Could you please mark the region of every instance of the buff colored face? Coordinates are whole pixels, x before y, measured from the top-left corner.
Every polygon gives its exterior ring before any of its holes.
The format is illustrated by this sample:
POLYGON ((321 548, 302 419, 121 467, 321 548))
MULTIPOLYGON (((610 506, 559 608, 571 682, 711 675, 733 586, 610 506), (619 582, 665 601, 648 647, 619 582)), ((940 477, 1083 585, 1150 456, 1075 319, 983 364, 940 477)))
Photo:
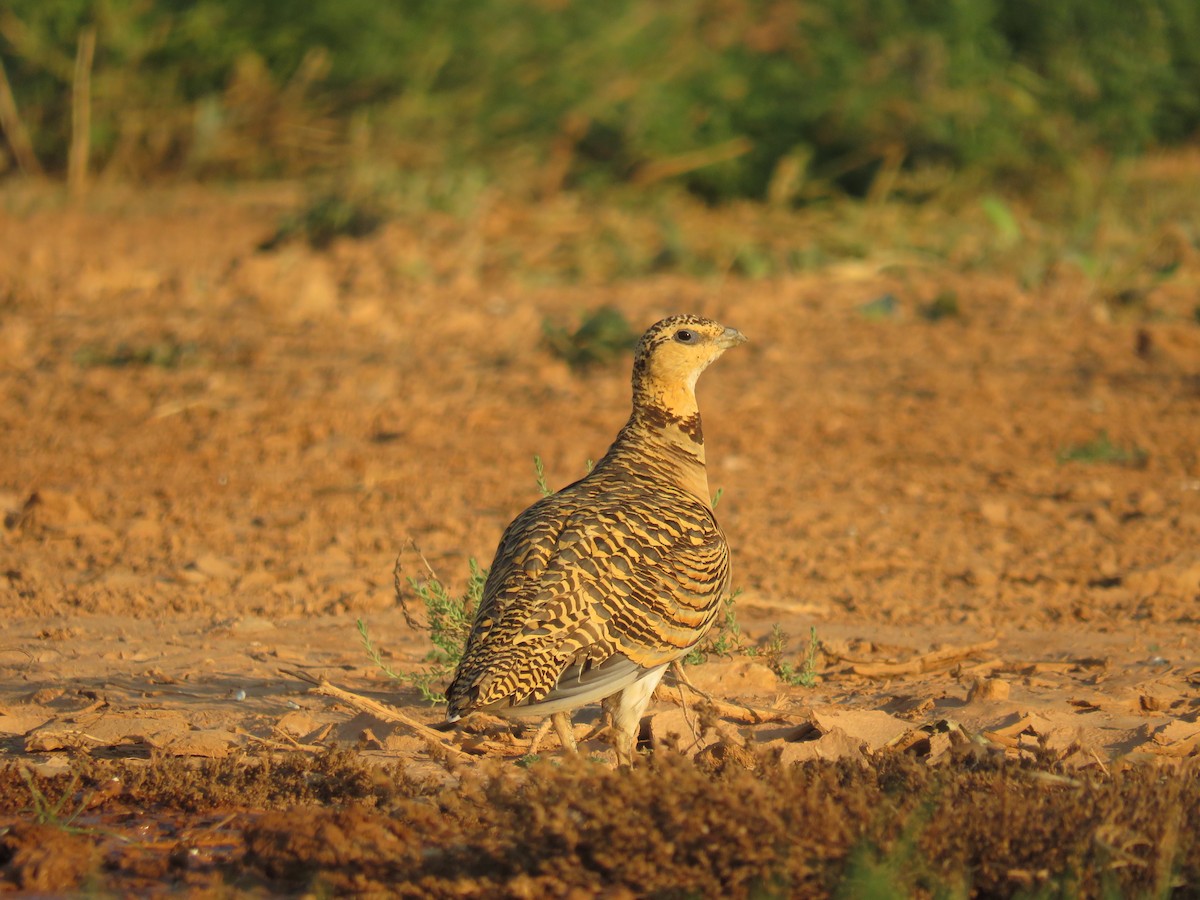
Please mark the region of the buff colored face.
POLYGON ((706 368, 726 350, 747 340, 740 332, 708 320, 687 323, 671 329, 659 337, 654 346, 649 348, 648 373, 653 381, 666 384, 682 384, 693 390, 697 379, 706 368))

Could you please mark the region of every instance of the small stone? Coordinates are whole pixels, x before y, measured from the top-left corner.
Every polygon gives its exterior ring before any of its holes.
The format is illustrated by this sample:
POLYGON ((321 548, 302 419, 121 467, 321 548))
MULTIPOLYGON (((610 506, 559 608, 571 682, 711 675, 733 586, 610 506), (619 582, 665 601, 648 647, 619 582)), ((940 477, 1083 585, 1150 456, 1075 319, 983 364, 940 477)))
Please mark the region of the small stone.
POLYGON ((968 697, 968 702, 1005 700, 1009 699, 1011 687, 1008 682, 995 678, 978 678, 971 688, 968 697))

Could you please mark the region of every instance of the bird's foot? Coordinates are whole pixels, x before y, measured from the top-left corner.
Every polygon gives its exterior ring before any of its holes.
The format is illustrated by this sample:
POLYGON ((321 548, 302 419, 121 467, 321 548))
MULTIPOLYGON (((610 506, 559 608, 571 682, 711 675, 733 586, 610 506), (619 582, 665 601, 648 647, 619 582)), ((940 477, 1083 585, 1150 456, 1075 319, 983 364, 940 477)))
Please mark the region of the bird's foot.
POLYGON ((564 749, 572 753, 579 753, 570 714, 564 711, 552 714, 550 720, 564 749))

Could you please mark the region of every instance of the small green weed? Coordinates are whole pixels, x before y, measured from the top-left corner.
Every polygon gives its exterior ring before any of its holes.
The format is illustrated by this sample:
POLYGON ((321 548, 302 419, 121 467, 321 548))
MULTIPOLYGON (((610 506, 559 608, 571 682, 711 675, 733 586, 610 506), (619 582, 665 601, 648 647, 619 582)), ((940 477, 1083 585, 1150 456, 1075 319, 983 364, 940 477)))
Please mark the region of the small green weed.
POLYGON ((807 654, 799 676, 799 686, 812 687, 817 683, 818 677, 816 673, 817 655, 820 649, 820 643, 815 626, 811 626, 809 646, 807 654))
MULTIPOLYGON (((379 651, 372 642, 365 622, 361 618, 356 621, 362 644, 369 658, 387 677, 395 681, 416 687, 424 700, 432 704, 445 703, 445 695, 432 687, 438 682, 445 680, 453 671, 452 667, 436 662, 431 667, 419 672, 396 672, 383 660, 379 651)), ((433 658, 436 654, 434 650, 427 659, 433 658)))
POLYGON ((37 824, 50 826, 72 834, 87 835, 104 835, 125 842, 129 841, 128 837, 104 829, 79 826, 75 824, 81 814, 89 809, 93 792, 85 792, 79 796, 72 811, 66 811, 68 801, 75 796, 79 784, 80 776, 78 771, 73 771, 70 780, 63 790, 58 800, 52 803, 37 784, 31 772, 23 765, 19 765, 19 772, 30 793, 32 820, 37 824))
POLYGON ((784 659, 789 638, 777 622, 773 627, 771 637, 763 654, 768 664, 783 682, 789 685, 810 688, 816 685, 818 678, 816 671, 817 655, 820 649, 820 643, 815 626, 810 628, 810 637, 808 650, 799 670, 784 659))
POLYGON ((1072 462, 1121 465, 1137 468, 1144 466, 1148 458, 1148 452, 1136 446, 1125 447, 1113 443, 1105 431, 1101 431, 1098 437, 1087 443, 1072 445, 1058 452, 1057 461, 1061 464, 1072 462))
POLYGON ((820 645, 815 626, 811 628, 809 646, 804 660, 798 669, 785 659, 789 638, 778 623, 773 626, 771 637, 763 649, 746 644, 736 616, 734 600, 741 592, 740 588, 725 601, 725 609, 722 618, 702 643, 682 659, 685 665, 700 665, 712 656, 727 657, 737 654, 752 658, 761 658, 785 684, 810 688, 818 683, 817 662, 820 645))
POLYGON ((423 582, 410 578, 409 583, 425 605, 430 639, 438 649, 439 659, 452 666, 461 658, 473 621, 474 612, 481 598, 488 571, 482 567, 473 558, 469 560, 469 576, 465 591, 460 597, 452 597, 442 583, 430 572, 430 578, 423 582))
POLYGON ((73 823, 86 808, 86 797, 72 813, 64 814, 67 802, 73 795, 79 780, 77 773, 73 773, 71 780, 57 801, 52 803, 37 785, 28 769, 21 765, 19 772, 30 793, 33 819, 37 824, 53 826, 68 831, 81 831, 73 827, 73 823))
POLYGON ((745 647, 741 628, 736 615, 735 600, 743 591, 739 588, 731 593, 725 601, 722 617, 709 632, 705 639, 688 653, 683 659, 685 665, 698 665, 703 663, 711 656, 728 657, 737 652, 748 653, 754 649, 745 647))
MULTIPOLYGON (((534 462, 536 483, 538 490, 542 497, 548 497, 556 492, 549 487, 545 474, 544 463, 540 455, 534 455, 534 462)), ((590 475, 595 466, 595 461, 590 458, 585 461, 585 473, 590 475)))
POLYGON ((425 617, 423 623, 412 615, 404 598, 399 559, 394 570, 395 591, 408 624, 415 630, 427 631, 434 648, 426 657, 427 667, 423 671, 410 673, 396 672, 385 663, 370 638, 366 623, 360 618, 357 625, 363 646, 371 660, 390 678, 416 687, 427 702, 444 703, 446 697, 432 686, 449 678, 462 656, 488 573, 474 558, 469 560, 470 571, 466 588, 461 595, 453 597, 422 556, 429 577, 423 581, 409 576, 407 583, 424 605, 425 617))
POLYGON ((573 370, 581 371, 617 360, 636 346, 638 337, 623 314, 614 308, 606 306, 584 316, 579 327, 572 332, 547 320, 542 323, 545 344, 553 354, 566 361, 573 370))
POLYGON ((534 463, 537 488, 543 497, 550 496, 553 492, 548 486, 545 474, 544 464, 540 455, 534 455, 534 463))
POLYGON ((369 635, 368 629, 364 620, 360 618, 355 621, 361 641, 371 661, 391 679, 399 681, 405 680, 408 676, 393 671, 388 664, 384 662, 380 652, 374 645, 369 635))

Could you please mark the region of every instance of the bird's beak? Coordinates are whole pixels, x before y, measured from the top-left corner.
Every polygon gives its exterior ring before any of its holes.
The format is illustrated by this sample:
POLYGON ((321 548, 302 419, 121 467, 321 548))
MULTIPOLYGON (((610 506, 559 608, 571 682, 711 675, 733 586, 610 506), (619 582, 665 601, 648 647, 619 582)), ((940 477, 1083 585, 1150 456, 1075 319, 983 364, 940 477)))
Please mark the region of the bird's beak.
POLYGON ((735 329, 727 327, 717 341, 718 346, 724 349, 728 349, 738 345, 747 341, 747 337, 735 329))

